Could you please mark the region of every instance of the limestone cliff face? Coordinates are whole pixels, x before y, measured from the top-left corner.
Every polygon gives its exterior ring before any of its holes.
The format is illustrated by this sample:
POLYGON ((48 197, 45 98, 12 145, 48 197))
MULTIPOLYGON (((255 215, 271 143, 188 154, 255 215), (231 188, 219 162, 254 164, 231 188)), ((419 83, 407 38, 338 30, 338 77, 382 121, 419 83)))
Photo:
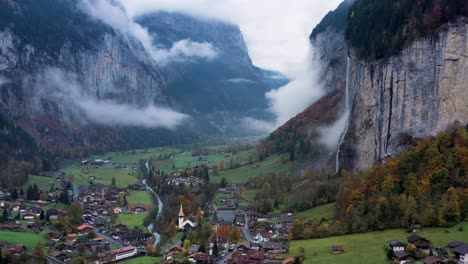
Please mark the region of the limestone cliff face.
POLYGON ((466 124, 468 116, 468 21, 465 17, 441 28, 431 36, 415 41, 398 55, 391 58, 384 62, 376 62, 368 63, 358 60, 353 55, 351 73, 352 110, 349 122, 349 129, 346 135, 344 143, 341 147, 340 159, 343 168, 363 170, 370 167, 377 162, 381 162, 399 153, 405 147, 403 143, 404 139, 410 137, 424 137, 435 134, 456 121, 466 124))

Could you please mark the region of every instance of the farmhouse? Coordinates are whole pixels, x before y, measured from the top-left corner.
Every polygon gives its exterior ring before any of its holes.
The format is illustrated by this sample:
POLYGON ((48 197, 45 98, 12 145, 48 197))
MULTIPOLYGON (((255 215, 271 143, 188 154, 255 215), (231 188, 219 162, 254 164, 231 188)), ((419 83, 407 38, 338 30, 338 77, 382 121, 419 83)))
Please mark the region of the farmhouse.
POLYGON ((110 252, 115 255, 115 260, 120 260, 135 256, 137 253, 137 248, 132 246, 129 246, 121 248, 114 250, 110 252))
POLYGON ((343 246, 337 245, 335 245, 331 247, 331 253, 334 254, 339 254, 344 252, 344 250, 343 246))
POLYGON ((429 254, 430 250, 432 247, 430 241, 424 238, 417 235, 413 235, 407 238, 408 242, 414 245, 417 249, 422 251, 426 253, 427 254, 429 254))
POLYGON ((393 240, 389 241, 389 250, 390 248, 393 252, 404 251, 405 249, 405 245, 401 242, 397 240, 393 240))
POLYGON ((78 226, 77 229, 78 230, 80 235, 88 234, 92 232, 94 229, 93 227, 85 224, 78 226))
POLYGON ((456 247, 451 250, 455 255, 456 258, 459 264, 468 264, 468 244, 464 243, 456 247))
POLYGON ((403 264, 407 262, 410 255, 408 252, 404 251, 397 251, 399 252, 394 252, 394 254, 395 260, 401 264, 403 264))

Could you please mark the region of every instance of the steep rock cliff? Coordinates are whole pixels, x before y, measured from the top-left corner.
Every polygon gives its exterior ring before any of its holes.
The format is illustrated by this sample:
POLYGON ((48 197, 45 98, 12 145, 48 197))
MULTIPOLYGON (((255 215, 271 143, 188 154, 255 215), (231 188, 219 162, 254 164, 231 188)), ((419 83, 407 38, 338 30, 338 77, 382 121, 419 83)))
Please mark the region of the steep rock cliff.
POLYGON ((349 126, 341 152, 340 159, 343 168, 362 170, 368 168, 373 165, 397 154, 404 149, 406 139, 413 137, 417 138, 435 134, 441 131, 451 124, 457 121, 465 125, 468 121, 468 87, 468 22, 466 18, 460 18, 455 22, 445 25, 429 36, 415 41, 398 55, 392 57, 386 61, 366 62, 357 59, 353 55, 351 71, 351 83, 350 88, 353 94, 352 109, 349 126))

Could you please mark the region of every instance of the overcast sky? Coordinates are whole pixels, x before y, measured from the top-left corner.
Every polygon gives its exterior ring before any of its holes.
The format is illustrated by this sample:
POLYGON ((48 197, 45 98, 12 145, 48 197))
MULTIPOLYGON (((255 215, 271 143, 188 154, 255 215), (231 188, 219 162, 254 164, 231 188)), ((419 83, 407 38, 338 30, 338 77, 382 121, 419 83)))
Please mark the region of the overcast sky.
POLYGON ((293 78, 303 66, 303 60, 307 57, 309 48, 308 36, 313 28, 323 17, 329 11, 337 7, 341 0, 121 0, 130 16, 136 16, 156 10, 175 11, 180 11, 194 15, 220 19, 231 22, 239 26, 247 43, 250 55, 255 65, 261 67, 280 71, 293 78))

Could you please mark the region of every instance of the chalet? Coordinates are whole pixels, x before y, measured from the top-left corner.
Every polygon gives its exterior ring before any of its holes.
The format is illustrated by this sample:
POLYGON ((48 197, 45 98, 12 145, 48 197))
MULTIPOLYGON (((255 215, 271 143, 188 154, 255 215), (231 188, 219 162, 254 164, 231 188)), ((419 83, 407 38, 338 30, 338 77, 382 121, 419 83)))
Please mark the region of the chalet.
POLYGON ((23 244, 19 244, 17 245, 9 245, 7 248, 9 252, 13 255, 19 256, 20 255, 24 254, 27 250, 27 249, 23 244))
POLYGON ((70 233, 72 234, 67 234, 67 240, 74 241, 76 240, 77 236, 77 234, 75 233, 70 233))
POLYGON ((194 263, 201 264, 214 264, 215 262, 215 257, 212 255, 206 254, 208 253, 197 252, 190 256, 189 255, 189 260, 194 263))
POLYGON ((30 213, 32 213, 36 215, 38 218, 43 210, 39 207, 34 206, 30 208, 30 213))
POLYGON ((331 253, 334 254, 339 254, 344 252, 344 250, 343 246, 337 245, 333 245, 331 248, 331 253))
POLYGON ((468 244, 464 243, 450 250, 455 254, 455 258, 457 259, 458 263, 459 264, 468 264, 468 244))
POLYGON ((112 254, 115 255, 115 260, 120 260, 135 256, 136 254, 137 256, 137 248, 132 246, 129 246, 121 248, 111 251, 112 254))
POLYGON ((76 251, 76 243, 73 241, 70 241, 66 242, 57 246, 56 249, 61 251, 64 252, 71 252, 76 251))
POLYGON ((62 262, 68 262, 72 259, 70 257, 61 251, 57 251, 59 250, 55 251, 49 254, 49 256, 50 256, 62 262))
POLYGON ((262 245, 263 250, 266 252, 275 251, 284 252, 284 249, 282 244, 277 242, 267 242, 262 245))
POLYGON ((407 262, 410 256, 410 254, 408 252, 404 251, 397 251, 399 252, 394 252, 394 257, 397 262, 401 264, 403 264, 407 262))
POLYGON ((248 252, 246 251, 250 250, 250 243, 248 242, 239 242, 236 247, 236 250, 239 252, 248 252))
POLYGON ((114 214, 118 214, 122 213, 122 208, 120 207, 115 207, 114 209, 113 207, 114 214))
POLYGON ((401 242, 397 240, 393 240, 389 241, 389 250, 390 248, 393 252, 404 251, 405 249, 405 245, 401 242))
POLYGON ((262 264, 264 260, 264 257, 263 252, 259 251, 251 250, 248 251, 240 254, 235 258, 228 261, 228 263, 245 264, 262 264))
POLYGON ((80 235, 88 234, 92 232, 93 232, 94 228, 91 226, 84 224, 79 226, 78 225, 77 230, 78 230, 80 235))
POLYGON ((47 210, 45 215, 46 217, 47 218, 51 220, 56 220, 58 218, 59 212, 57 209, 53 208, 47 210))
POLYGON ((267 231, 262 231, 264 232, 259 232, 253 237, 254 241, 258 243, 262 243, 269 242, 270 238, 272 237, 272 233, 271 233, 267 231))
POLYGON ((435 256, 429 256, 425 258, 424 257, 423 262, 425 264, 441 264, 443 263, 439 257, 435 256))
POLYGON ((45 244, 45 248, 51 248, 55 246, 55 242, 53 241, 47 241, 45 244))
POLYGON ((421 226, 419 225, 411 225, 407 230, 408 233, 413 233, 422 231, 421 230, 421 226))
POLYGON ((27 220, 31 220, 34 219, 35 215, 32 213, 26 213, 23 215, 23 219, 27 220))
POLYGON ((59 241, 61 238, 62 237, 60 233, 59 232, 55 232, 51 231, 51 232, 46 233, 45 237, 53 241, 59 241))
POLYGON ((426 253, 428 255, 431 249, 431 245, 430 241, 424 238, 417 235, 413 235, 409 237, 408 236, 407 241, 410 243, 414 245, 417 249, 422 251, 426 253))

